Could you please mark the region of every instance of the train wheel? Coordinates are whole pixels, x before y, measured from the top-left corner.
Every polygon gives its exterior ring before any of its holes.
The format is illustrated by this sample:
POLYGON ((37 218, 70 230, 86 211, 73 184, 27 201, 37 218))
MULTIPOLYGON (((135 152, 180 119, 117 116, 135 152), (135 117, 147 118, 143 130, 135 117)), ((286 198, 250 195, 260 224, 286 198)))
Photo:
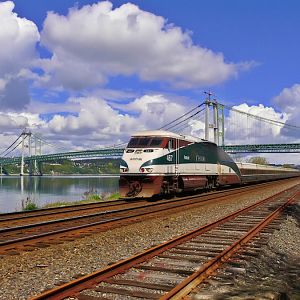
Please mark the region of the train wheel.
POLYGON ((141 182, 137 181, 132 181, 134 182, 130 182, 129 187, 129 192, 127 193, 127 197, 133 197, 138 195, 142 190, 142 186, 141 182))

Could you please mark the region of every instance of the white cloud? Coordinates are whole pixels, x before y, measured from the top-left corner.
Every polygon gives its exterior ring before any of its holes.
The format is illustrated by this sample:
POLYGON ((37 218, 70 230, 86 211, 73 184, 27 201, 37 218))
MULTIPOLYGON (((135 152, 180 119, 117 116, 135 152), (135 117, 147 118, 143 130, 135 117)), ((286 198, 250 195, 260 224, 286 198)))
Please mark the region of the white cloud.
POLYGON ((287 127, 283 128, 282 133, 286 135, 300 140, 300 88, 300 84, 294 84, 292 87, 283 89, 278 96, 274 97, 273 103, 281 109, 288 114, 288 118, 287 123, 289 124, 298 126, 298 128, 287 127))
POLYGON ((274 97, 273 102, 284 111, 290 114, 292 114, 296 111, 298 114, 300 111, 300 84, 294 84, 292 87, 283 89, 278 96, 274 97))
POLYGON ((0 93, 0 109, 3 110, 9 110, 20 111, 30 103, 30 98, 29 91, 28 82, 21 78, 11 78, 6 84, 4 88, 0 93))
POLYGON ((191 128, 190 134, 193 136, 199 137, 203 139, 205 138, 205 122, 200 120, 194 120, 196 119, 189 121, 189 124, 191 128))
POLYGON ((36 53, 35 48, 36 44, 39 40, 39 33, 37 27, 32 21, 18 17, 16 13, 13 12, 14 4, 12 1, 0 2, 0 87, 0 110, 7 109, 20 110, 29 103, 30 99, 28 89, 28 85, 24 78, 28 78, 27 75, 31 73, 27 68, 33 66, 36 58, 36 53))
POLYGON ((37 42, 39 41, 39 33, 36 25, 32 21, 18 17, 16 13, 13 12, 14 4, 12 1, 9 1, 0 3, 0 45, 1 43, 0 51, 0 77, 4 78, 5 77, 16 74, 23 68, 31 66, 36 57, 35 47, 37 42))
POLYGON ((6 114, 4 114, 0 113, 0 129, 2 132, 8 130, 19 129, 19 130, 24 128, 28 126, 28 119, 25 117, 21 115, 17 116, 13 116, 6 114))
POLYGON ((55 115, 49 123, 49 128, 53 131, 59 133, 64 132, 65 134, 67 133, 85 135, 85 134, 100 130, 107 133, 110 129, 114 133, 117 129, 118 117, 118 113, 111 108, 104 100, 95 98, 78 98, 72 100, 75 106, 79 103, 80 107, 78 115, 71 115, 65 116, 59 115, 55 115))
MULTIPOLYGON (((281 131, 284 126, 271 124, 261 121, 234 111, 230 111, 229 116, 225 118, 225 140, 226 144, 254 144, 279 143, 287 140, 285 137, 281 135, 281 131)), ((274 108, 270 107, 266 107, 262 104, 250 106, 244 103, 237 106, 233 106, 234 109, 257 116, 280 122, 285 123, 288 117, 286 113, 276 112, 274 108)))
MULTIPOLYGON (((43 127, 45 126, 45 122, 42 120, 38 114, 34 114, 25 112, 19 113, 15 113, 11 112, 7 113, 0 112, 0 131, 2 134, 15 135, 13 134, 19 135, 24 128, 26 127, 30 128, 34 130, 38 130, 43 127)), ((2 144, 1 147, 5 147, 2 144)))
MULTIPOLYGON (((102 99, 91 97, 74 98, 69 102, 79 106, 79 113, 65 116, 57 114, 50 120, 48 124, 50 132, 57 135, 61 139, 71 140, 75 143, 78 136, 84 136, 85 143, 90 143, 84 148, 90 148, 94 145, 110 145, 118 143, 122 140, 126 142, 131 134, 137 131, 151 129, 156 129, 177 117, 186 110, 183 106, 172 102, 168 99, 161 95, 144 95, 128 104, 120 105, 122 113, 119 109, 111 107, 107 102, 102 99)), ((83 144, 82 139, 79 137, 81 144, 83 144)))
POLYGON ((136 74, 143 80, 158 81, 167 81, 173 85, 181 87, 204 86, 217 84, 237 75, 241 69, 245 69, 253 64, 245 63, 237 64, 226 62, 222 53, 217 53, 194 44, 189 34, 180 28, 168 23, 164 18, 142 10, 135 5, 128 3, 114 9, 111 2, 106 1, 91 5, 70 9, 67 16, 60 15, 50 11, 45 20, 42 34, 42 42, 53 54, 52 58, 43 60, 42 65, 46 75, 42 78, 42 83, 74 89, 79 89, 89 86, 105 84, 110 76, 122 75, 126 76, 136 74))

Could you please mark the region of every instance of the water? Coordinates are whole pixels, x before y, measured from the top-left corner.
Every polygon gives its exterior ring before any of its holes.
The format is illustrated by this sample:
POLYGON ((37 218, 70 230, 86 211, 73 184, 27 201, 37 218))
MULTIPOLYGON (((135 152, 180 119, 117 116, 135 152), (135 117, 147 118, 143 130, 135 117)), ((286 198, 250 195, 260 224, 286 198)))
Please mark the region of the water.
POLYGON ((119 191, 118 185, 119 177, 79 176, 52 176, 32 177, 26 176, 22 177, 18 176, 0 176, 0 213, 18 211, 22 210, 22 201, 29 199, 40 207, 46 204, 61 201, 67 202, 85 199, 85 194, 90 193, 96 193, 100 194, 105 193, 114 193, 119 191))

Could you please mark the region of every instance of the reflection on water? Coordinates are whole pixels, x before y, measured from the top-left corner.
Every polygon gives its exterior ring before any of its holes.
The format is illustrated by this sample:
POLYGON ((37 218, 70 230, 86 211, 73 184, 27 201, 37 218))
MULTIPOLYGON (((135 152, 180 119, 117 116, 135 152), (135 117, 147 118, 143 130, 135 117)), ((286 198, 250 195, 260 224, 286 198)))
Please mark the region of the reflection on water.
POLYGON ((21 210, 22 206, 22 201, 25 202, 28 198, 39 206, 59 201, 72 201, 84 199, 86 194, 91 192, 100 194, 105 193, 113 193, 118 191, 118 177, 106 177, 84 176, 52 176, 32 177, 26 176, 22 177, 16 176, 0 176, 0 213, 21 210))

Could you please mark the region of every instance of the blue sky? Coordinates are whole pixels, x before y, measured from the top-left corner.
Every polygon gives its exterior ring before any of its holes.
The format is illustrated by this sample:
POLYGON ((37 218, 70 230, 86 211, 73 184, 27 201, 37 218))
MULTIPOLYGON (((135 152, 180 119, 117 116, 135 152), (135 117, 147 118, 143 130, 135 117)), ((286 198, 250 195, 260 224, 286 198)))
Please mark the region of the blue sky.
MULTIPOLYGON (((267 0, 261 1, 230 1, 226 0, 204 1, 193 0, 189 1, 148 1, 129 1, 136 4, 142 9, 164 17, 168 22, 180 27, 184 30, 192 31, 192 38, 194 43, 211 49, 216 52, 222 52, 227 60, 235 62, 250 60, 257 62, 258 66, 239 76, 238 80, 232 80, 221 85, 213 87, 214 93, 220 97, 229 101, 247 100, 256 103, 269 103, 270 99, 275 96, 284 88, 293 85, 299 76, 300 62, 299 58, 300 46, 300 20, 299 16, 300 6, 299 1, 271 1, 267 0)), ((34 21, 37 26, 41 30, 48 11, 52 11, 66 15, 69 8, 76 6, 81 7, 87 4, 95 3, 99 1, 50 1, 20 0, 15 2, 15 11, 20 17, 24 17, 34 21)), ((114 8, 126 3, 128 1, 113 1, 114 8)), ((185 94, 197 95, 198 90, 184 91, 185 94)), ((124 84, 121 79, 118 86, 123 88, 124 84)), ((132 84, 135 89, 135 83, 126 81, 125 84, 132 84)))
MULTIPOLYGON (((102 3, 98 1, 58 1, 15 0, 0 2, 0 43, 8 48, 0 51, 0 123, 3 145, 7 145, 22 126, 27 126, 70 149, 94 148, 127 140, 132 131, 153 128, 153 123, 160 125, 204 100, 204 91, 211 90, 219 101, 253 113, 294 124, 300 126, 300 81, 299 77, 300 63, 299 55, 300 51, 300 2, 295 0, 284 1, 216 1, 117 1, 102 3), (86 136, 85 144, 79 137, 86 136)), ((300 141, 299 131, 287 132, 273 130, 267 140, 275 143, 279 136, 283 143, 300 141)), ((261 142, 267 139, 262 136, 255 142, 261 142)), ((191 127, 192 133, 197 133, 196 129, 191 127)), ((244 138, 241 130, 240 141, 244 138)))

